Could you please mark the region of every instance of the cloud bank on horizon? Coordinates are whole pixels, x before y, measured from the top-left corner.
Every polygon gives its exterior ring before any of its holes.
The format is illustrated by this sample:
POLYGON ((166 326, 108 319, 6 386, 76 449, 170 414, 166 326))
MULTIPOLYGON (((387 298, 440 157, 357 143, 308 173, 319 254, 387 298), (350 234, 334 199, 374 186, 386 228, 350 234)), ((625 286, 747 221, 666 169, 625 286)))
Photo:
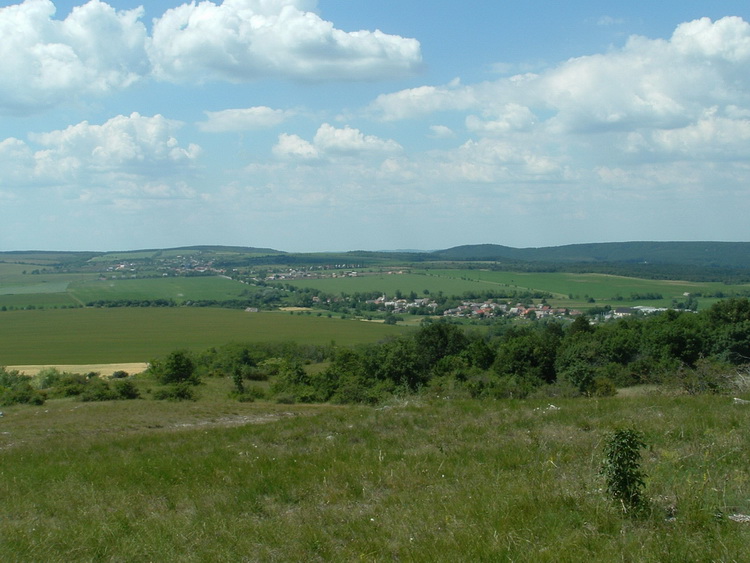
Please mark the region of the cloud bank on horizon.
MULTIPOLYGON (((750 24, 742 12, 672 22, 671 33, 660 38, 627 31, 637 14, 572 14, 579 26, 608 33, 574 56, 559 58, 559 45, 536 46, 533 56, 517 41, 510 61, 508 44, 477 28, 461 34, 459 24, 484 25, 454 5, 455 19, 437 18, 429 30, 415 13, 371 14, 361 7, 361 19, 373 18, 369 29, 344 30, 334 17, 356 21, 358 4, 307 0, 231 0, 173 5, 155 2, 147 8, 128 2, 92 0, 79 5, 29 0, 0 4, 0 214, 0 249, 119 249, 196 244, 235 244, 295 251, 441 247, 488 242, 524 247, 621 240, 750 240, 746 225, 750 202, 750 24), (448 35, 466 39, 459 45, 445 45, 448 35)), ((669 9, 659 18, 669 27, 669 9)), ((425 9, 436 4, 414 0, 425 9)))

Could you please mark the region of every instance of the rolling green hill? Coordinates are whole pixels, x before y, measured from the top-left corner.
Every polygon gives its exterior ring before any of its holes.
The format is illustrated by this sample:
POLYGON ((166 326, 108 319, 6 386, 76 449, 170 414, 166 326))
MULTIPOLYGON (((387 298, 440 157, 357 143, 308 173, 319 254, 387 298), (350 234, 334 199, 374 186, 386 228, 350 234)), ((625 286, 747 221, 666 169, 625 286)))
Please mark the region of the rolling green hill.
POLYGON ((673 264, 731 268, 750 268, 750 243, 740 242, 624 242, 620 243, 595 243, 536 248, 514 248, 500 245, 488 244, 460 246, 445 250, 433 252, 433 256, 446 260, 518 261, 533 262, 578 263, 600 262, 607 263, 660 264, 673 264))

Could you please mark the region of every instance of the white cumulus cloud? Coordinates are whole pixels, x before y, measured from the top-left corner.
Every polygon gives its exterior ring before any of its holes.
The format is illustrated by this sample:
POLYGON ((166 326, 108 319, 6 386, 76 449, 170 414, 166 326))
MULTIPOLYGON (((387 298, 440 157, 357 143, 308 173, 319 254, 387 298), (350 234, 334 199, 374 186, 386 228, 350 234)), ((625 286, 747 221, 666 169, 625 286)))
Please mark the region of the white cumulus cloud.
POLYGON ((334 127, 327 123, 320 125, 311 143, 296 135, 282 134, 273 149, 274 154, 281 158, 297 158, 305 160, 312 160, 326 157, 333 158, 340 156, 353 156, 373 154, 387 154, 401 151, 402 147, 396 141, 389 139, 382 139, 376 136, 366 135, 359 130, 348 126, 341 128, 334 127))
POLYGON ((4 77, 0 84, 0 111, 27 112, 57 104, 61 99, 87 94, 102 94, 126 87, 141 78, 148 69, 145 47, 146 29, 139 19, 144 11, 140 8, 127 11, 117 11, 106 3, 94 0, 73 9, 64 20, 54 20, 55 6, 50 0, 27 0, 21 4, 0 8, 0 73, 4 77))
POLYGON ((250 108, 230 109, 219 111, 206 111, 207 121, 198 123, 200 130, 208 132, 221 132, 240 131, 270 128, 278 125, 294 115, 293 111, 274 109, 264 106, 258 106, 250 108))
POLYGON ((683 128, 656 131, 645 133, 635 133, 629 136, 629 152, 640 153, 654 153, 686 159, 711 160, 750 160, 750 120, 746 119, 737 120, 715 115, 708 115, 695 123, 683 128))
POLYGON ((417 40, 375 31, 342 31, 315 13, 315 2, 308 0, 227 0, 219 4, 206 0, 181 5, 154 19, 150 37, 143 22, 144 8, 118 10, 101 0, 91 0, 75 8, 63 19, 55 18, 56 8, 52 0, 26 0, 0 9, 0 113, 33 113, 57 105, 66 100, 111 93, 148 78, 183 83, 203 83, 216 80, 240 82, 277 78, 311 81, 341 80, 346 81, 377 80, 411 75, 422 66, 420 45, 417 40))
POLYGON ((327 153, 333 153, 348 154, 368 152, 392 152, 400 150, 401 146, 393 140, 386 140, 370 135, 364 135, 360 130, 350 127, 336 128, 325 122, 317 131, 313 141, 315 146, 327 153))
POLYGON ((455 137, 455 132, 450 128, 446 126, 442 125, 432 125, 429 129, 430 131, 429 136, 436 139, 446 139, 455 137))
POLYGON ((487 113, 495 115, 488 119, 487 115, 483 117, 479 117, 471 115, 466 118, 466 126, 469 131, 475 131, 489 136, 506 134, 516 131, 523 131, 531 129, 537 120, 536 116, 528 107, 515 103, 508 103, 503 107, 487 113))
POLYGON ((335 28, 333 24, 311 11, 314 2, 299 0, 226 0, 220 4, 207 1, 182 5, 169 10, 155 21, 149 51, 156 75, 162 79, 176 82, 216 80, 239 82, 269 77, 281 77, 312 81, 333 79, 344 80, 373 80, 413 74, 421 65, 420 43, 416 40, 387 34, 378 30, 346 32, 335 28))
POLYGON ((371 105, 371 110, 380 115, 386 120, 393 120, 406 119, 417 116, 447 110, 466 110, 477 107, 484 101, 477 97, 474 87, 464 87, 456 80, 445 86, 422 86, 404 90, 390 94, 381 94, 371 105))
POLYGON ((36 175, 42 177, 66 179, 80 175, 87 176, 106 173, 125 174, 147 174, 154 176, 167 175, 189 164, 197 158, 202 150, 196 145, 181 146, 174 135, 180 124, 158 115, 150 117, 134 113, 128 116, 119 115, 98 126, 82 122, 62 130, 30 135, 31 140, 42 148, 34 153, 36 175))
POLYGON ((440 111, 479 111, 481 115, 470 118, 467 124, 472 131, 496 134, 533 124, 559 134, 578 133, 624 132, 640 129, 671 129, 696 124, 710 107, 748 109, 750 105, 750 24, 737 17, 727 17, 716 21, 705 18, 679 25, 669 40, 632 36, 623 47, 606 53, 573 58, 541 72, 517 75, 492 82, 464 85, 455 82, 442 86, 423 86, 380 96, 371 104, 370 110, 385 120, 407 119, 440 111))
POLYGON ((316 160, 320 157, 318 149, 311 143, 294 134, 287 134, 285 133, 280 135, 277 143, 273 148, 273 154, 279 158, 286 159, 316 160))

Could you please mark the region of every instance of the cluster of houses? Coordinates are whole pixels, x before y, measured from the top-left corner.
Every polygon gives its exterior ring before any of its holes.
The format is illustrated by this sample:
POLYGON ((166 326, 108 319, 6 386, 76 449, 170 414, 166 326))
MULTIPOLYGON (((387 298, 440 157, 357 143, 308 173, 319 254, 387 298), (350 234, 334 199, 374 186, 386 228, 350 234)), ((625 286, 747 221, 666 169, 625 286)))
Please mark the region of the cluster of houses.
POLYGON ((439 305, 436 302, 428 298, 412 299, 389 299, 384 295, 376 299, 365 301, 369 304, 375 304, 379 309, 392 311, 397 314, 409 313, 412 309, 426 308, 433 314, 439 305))
POLYGON ((321 266, 316 269, 288 269, 281 271, 267 273, 265 279, 269 281, 295 280, 304 279, 344 278, 349 277, 355 277, 379 275, 383 274, 388 275, 394 275, 408 273, 407 271, 401 270, 397 270, 382 272, 365 272, 354 270, 341 269, 333 271, 329 271, 344 265, 337 265, 333 266, 321 266))
POLYGON ((106 266, 106 271, 101 273, 101 279, 123 277, 121 278, 153 277, 155 272, 161 272, 161 276, 212 275, 225 275, 226 270, 214 267, 213 261, 203 261, 193 257, 174 256, 170 257, 151 258, 137 262, 117 262, 106 266))
POLYGON ((661 308, 646 306, 637 306, 633 307, 619 307, 610 311, 602 316, 605 320, 613 318, 622 318, 638 314, 645 315, 661 312, 668 310, 667 308, 661 308))
POLYGON ((581 311, 564 308, 553 308, 546 304, 534 305, 527 306, 519 303, 514 306, 509 306, 508 304, 491 302, 463 302, 460 306, 445 310, 442 315, 446 316, 459 317, 482 318, 501 316, 506 316, 528 318, 564 317, 582 315, 581 311))
MULTIPOLYGON (((526 306, 520 303, 513 306, 508 304, 491 301, 478 302, 464 301, 459 305, 442 311, 442 315, 447 317, 480 318, 487 318, 504 316, 525 318, 566 317, 584 314, 580 311, 563 308, 554 308, 544 304, 526 306)), ((427 310, 425 314, 436 314, 439 308, 439 304, 429 298, 407 299, 389 299, 384 295, 379 298, 367 301, 368 304, 373 304, 380 310, 387 310, 397 314, 409 313, 416 309, 427 310)))

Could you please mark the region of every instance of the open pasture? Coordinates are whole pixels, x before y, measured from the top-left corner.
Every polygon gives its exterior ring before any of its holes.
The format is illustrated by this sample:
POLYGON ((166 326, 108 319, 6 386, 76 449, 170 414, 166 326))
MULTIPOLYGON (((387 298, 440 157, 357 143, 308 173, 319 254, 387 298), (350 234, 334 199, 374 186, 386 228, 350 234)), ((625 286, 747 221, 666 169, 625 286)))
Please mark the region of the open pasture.
POLYGON ((145 308, 70 309, 3 312, 0 316, 0 365, 39 364, 81 364, 127 362, 145 362, 178 349, 200 350, 233 342, 269 342, 292 341, 323 345, 333 342, 344 345, 376 341, 406 329, 382 324, 279 312, 249 313, 238 310, 207 308, 145 308))
MULTIPOLYGON (((530 562, 626 561, 745 561, 750 527, 742 518, 750 514, 750 486, 748 481, 750 410, 726 397, 675 397, 656 394, 631 398, 556 400, 552 409, 546 400, 478 402, 421 397, 389 404, 383 408, 281 405, 204 398, 193 404, 147 400, 94 403, 54 400, 41 407, 6 408, 0 438, 1 467, 0 558, 5 561, 180 561, 507 561, 530 562), (649 508, 643 516, 630 519, 608 498, 599 471, 607 431, 637 424, 649 447, 641 453, 649 508)), ((226 380, 210 380, 211 387, 227 386, 226 380)))

